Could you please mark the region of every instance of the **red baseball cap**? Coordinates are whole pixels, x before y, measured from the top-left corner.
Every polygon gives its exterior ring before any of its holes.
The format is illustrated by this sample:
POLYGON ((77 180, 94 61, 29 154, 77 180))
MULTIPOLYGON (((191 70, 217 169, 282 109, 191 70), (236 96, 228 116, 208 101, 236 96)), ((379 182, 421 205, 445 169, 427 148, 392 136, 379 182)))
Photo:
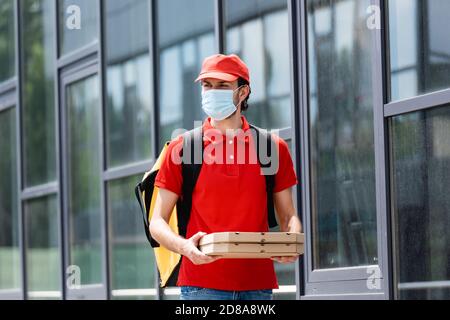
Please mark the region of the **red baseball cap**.
POLYGON ((216 54, 205 59, 203 63, 202 69, 199 76, 195 81, 196 82, 208 78, 212 78, 230 82, 237 80, 238 78, 242 78, 250 83, 250 77, 248 68, 244 62, 235 54, 227 55, 220 54, 216 54))

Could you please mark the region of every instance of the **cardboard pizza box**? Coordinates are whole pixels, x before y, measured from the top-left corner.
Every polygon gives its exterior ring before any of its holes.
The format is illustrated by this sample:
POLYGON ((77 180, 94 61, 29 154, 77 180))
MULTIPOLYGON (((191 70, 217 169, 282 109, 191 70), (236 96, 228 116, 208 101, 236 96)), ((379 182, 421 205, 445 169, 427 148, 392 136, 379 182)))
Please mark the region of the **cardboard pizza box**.
POLYGON ((240 243, 212 243, 200 246, 200 251, 208 255, 213 256, 221 255, 224 258, 266 258, 284 256, 297 256, 304 253, 304 245, 299 243, 276 244, 240 243))
POLYGON ((213 233, 203 236, 200 240, 199 244, 200 246, 213 243, 300 243, 304 243, 304 233, 273 232, 220 232, 218 233, 213 233))

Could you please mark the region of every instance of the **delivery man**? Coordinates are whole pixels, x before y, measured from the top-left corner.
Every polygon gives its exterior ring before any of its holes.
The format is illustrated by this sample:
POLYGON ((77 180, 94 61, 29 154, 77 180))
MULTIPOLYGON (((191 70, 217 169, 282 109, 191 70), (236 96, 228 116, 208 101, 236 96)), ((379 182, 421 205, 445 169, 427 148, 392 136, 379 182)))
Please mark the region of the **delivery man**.
MULTIPOLYGON (((173 209, 182 193, 182 179, 181 164, 174 160, 173 154, 183 146, 183 140, 181 135, 171 141, 155 182, 160 191, 156 200, 154 213, 150 225, 150 231, 154 239, 169 250, 179 253, 182 257, 177 283, 181 288, 181 299, 238 300, 259 300, 272 299, 272 289, 278 289, 278 284, 274 267, 274 261, 281 263, 294 263, 299 257, 273 257, 269 259, 225 259, 205 255, 198 248, 199 241, 204 235, 215 232, 239 231, 244 232, 268 232, 266 183, 259 164, 246 160, 242 163, 238 163, 240 156, 235 154, 237 149, 244 150, 248 156, 250 146, 254 146, 248 135, 228 134, 240 131, 245 133, 250 128, 246 118, 242 114, 248 107, 248 100, 251 92, 249 70, 243 61, 236 55, 222 55, 218 54, 205 59, 201 72, 196 82, 201 81, 204 112, 209 116, 203 123, 204 162, 192 196, 192 208, 185 239, 171 231, 168 223, 173 209), (225 150, 219 157, 222 161, 205 161, 216 156, 214 151, 206 155, 209 144, 214 146, 213 150, 225 150), (207 134, 220 131, 218 140, 217 135, 207 134)), ((298 183, 287 143, 277 136, 273 135, 278 147, 278 169, 275 175, 274 203, 281 232, 301 232, 302 227, 293 203, 292 187, 298 183)))

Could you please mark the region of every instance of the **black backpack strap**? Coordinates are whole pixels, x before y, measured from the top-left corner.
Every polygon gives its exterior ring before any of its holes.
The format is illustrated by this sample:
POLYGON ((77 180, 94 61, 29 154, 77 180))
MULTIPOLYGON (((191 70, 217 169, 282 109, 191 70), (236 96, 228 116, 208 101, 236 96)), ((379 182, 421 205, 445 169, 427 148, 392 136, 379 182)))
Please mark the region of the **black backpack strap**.
POLYGON ((148 213, 145 209, 145 207, 150 207, 150 201, 151 201, 154 189, 153 185, 157 174, 157 171, 151 173, 146 177, 144 181, 142 181, 136 185, 135 190, 135 195, 138 201, 139 205, 141 209, 142 218, 143 220, 145 233, 148 240, 153 248, 159 247, 160 245, 151 235, 149 228, 150 223, 148 217, 148 213), (145 190, 145 199, 143 199, 143 193, 145 190))
POLYGON ((192 207, 192 195, 200 173, 203 161, 203 138, 202 127, 199 127, 185 133, 183 137, 183 148, 181 152, 182 162, 182 176, 183 180, 182 187, 182 197, 177 201, 178 230, 180 235, 186 238, 187 229, 192 207))
POLYGON ((135 195, 138 201, 140 207, 144 225, 145 229, 145 232, 146 236, 149 241, 153 240, 150 234, 149 229, 149 223, 147 215, 142 202, 141 193, 142 195, 141 183, 138 183, 135 188, 135 195))
POLYGON ((276 218, 273 197, 273 192, 275 185, 275 175, 278 168, 278 157, 276 144, 270 132, 252 125, 250 125, 256 146, 257 150, 257 158, 265 177, 266 183, 267 202, 269 229, 278 226, 276 218), (266 141, 265 144, 259 142, 266 141), (262 151, 260 148, 265 146, 262 151))

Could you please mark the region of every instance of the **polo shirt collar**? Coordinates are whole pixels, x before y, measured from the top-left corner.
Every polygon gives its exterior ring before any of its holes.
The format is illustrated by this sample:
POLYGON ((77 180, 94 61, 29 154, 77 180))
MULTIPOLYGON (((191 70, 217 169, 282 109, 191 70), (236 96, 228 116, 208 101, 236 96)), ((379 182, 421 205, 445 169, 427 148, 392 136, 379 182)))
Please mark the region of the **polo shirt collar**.
MULTIPOLYGON (((213 139, 212 136, 217 136, 218 129, 214 128, 211 123, 211 117, 208 117, 204 122, 202 127, 204 138, 203 137, 204 142, 211 143, 216 143, 214 144, 220 143, 225 139, 227 138, 225 134, 222 134, 222 141, 214 141, 214 137, 213 139), (212 133, 213 134, 208 134, 208 132, 212 133)), ((241 116, 242 122, 242 130, 245 134, 250 128, 250 126, 245 116, 241 116)), ((248 143, 249 141, 249 135, 237 134, 236 136, 239 142, 243 142, 248 143)))

